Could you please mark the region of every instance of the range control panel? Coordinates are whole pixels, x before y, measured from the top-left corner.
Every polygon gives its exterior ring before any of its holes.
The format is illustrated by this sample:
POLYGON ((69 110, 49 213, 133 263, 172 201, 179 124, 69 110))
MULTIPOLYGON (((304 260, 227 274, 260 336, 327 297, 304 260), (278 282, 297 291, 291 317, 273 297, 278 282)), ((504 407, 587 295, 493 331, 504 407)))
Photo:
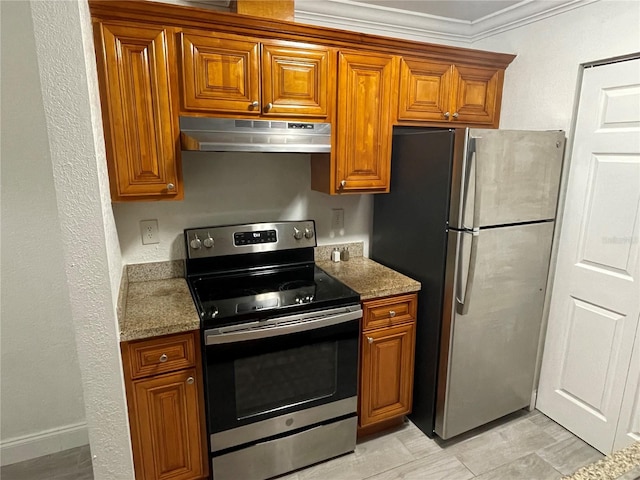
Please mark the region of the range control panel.
POLYGON ((184 231, 187 255, 189 259, 263 252, 299 248, 315 247, 317 244, 316 240, 315 223, 312 219, 302 221, 292 221, 219 226, 204 227, 187 229, 184 231))

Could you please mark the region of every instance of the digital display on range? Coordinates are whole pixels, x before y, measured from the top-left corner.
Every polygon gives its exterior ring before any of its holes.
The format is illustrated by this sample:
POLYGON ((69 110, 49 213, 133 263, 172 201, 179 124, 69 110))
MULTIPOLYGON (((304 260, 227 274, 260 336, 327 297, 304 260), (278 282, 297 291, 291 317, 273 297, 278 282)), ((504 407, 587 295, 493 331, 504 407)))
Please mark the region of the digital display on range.
POLYGON ((262 231, 242 232, 234 232, 234 246, 240 246, 249 245, 265 243, 273 243, 277 242, 276 230, 266 230, 262 231))

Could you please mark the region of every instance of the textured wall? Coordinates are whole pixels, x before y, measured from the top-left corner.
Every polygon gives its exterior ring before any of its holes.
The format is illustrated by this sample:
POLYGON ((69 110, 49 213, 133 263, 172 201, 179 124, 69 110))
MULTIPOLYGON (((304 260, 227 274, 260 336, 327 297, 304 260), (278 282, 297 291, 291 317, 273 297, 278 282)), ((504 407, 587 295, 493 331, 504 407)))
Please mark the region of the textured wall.
POLYGON ((640 24, 640 4, 637 0, 627 1, 608 0, 592 3, 551 18, 492 37, 474 44, 474 48, 512 52, 518 55, 506 71, 500 128, 537 129, 555 129, 570 130, 578 81, 579 64, 640 51, 640 36, 637 29, 640 24))
POLYGON ((372 195, 331 196, 310 190, 310 165, 309 156, 304 154, 255 154, 186 152, 182 155, 185 189, 185 200, 180 202, 147 202, 131 204, 113 204, 124 263, 140 263, 184 258, 183 228, 260 221, 311 219, 316 220, 319 244, 352 241, 364 241, 367 253, 372 211, 372 195), (139 222, 146 219, 159 219, 160 243, 156 245, 142 245, 139 222), (343 208, 345 212, 345 228, 342 234, 330 231, 331 208, 343 208))
POLYGON ((2 464, 26 459, 26 455, 41 455, 87 443, 83 397, 62 248, 62 234, 58 217, 52 169, 39 78, 30 6, 28 2, 4 2, 0 3, 1 14, 2 128, 1 152, 2 164, 1 218, 1 284, 1 404, 2 464), (44 433, 48 434, 47 438, 36 438, 44 433))
POLYGON ((114 237, 115 228, 108 199, 101 126, 97 120, 98 100, 90 20, 86 2, 64 1, 47 2, 33 1, 31 5, 52 166, 72 316, 82 377, 87 422, 92 450, 95 479, 133 479, 133 471, 115 309, 118 282, 122 267, 120 253, 114 237))

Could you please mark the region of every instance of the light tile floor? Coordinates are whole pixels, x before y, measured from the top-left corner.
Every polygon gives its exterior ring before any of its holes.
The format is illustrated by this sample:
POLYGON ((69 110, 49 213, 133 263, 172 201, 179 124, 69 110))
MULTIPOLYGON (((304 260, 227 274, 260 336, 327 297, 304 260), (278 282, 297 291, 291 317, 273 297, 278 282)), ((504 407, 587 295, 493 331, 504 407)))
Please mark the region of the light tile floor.
MULTIPOLYGON (((555 480, 572 473, 580 467, 600 459, 603 455, 539 412, 520 411, 486 426, 448 441, 430 439, 410 422, 390 431, 360 440, 355 452, 299 471, 279 478, 279 480, 463 480, 471 479, 486 480, 555 480)), ((88 446, 4 467, 0 471, 0 479, 7 480, 89 480, 93 478, 88 446)))

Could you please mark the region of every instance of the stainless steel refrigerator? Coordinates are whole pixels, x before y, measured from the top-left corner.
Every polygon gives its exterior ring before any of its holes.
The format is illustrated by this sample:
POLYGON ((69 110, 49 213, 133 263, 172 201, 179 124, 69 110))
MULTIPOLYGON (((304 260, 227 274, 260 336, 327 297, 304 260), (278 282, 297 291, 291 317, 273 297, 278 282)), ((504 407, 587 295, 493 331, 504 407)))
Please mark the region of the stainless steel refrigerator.
POLYGON ((409 418, 427 435, 449 438, 530 405, 532 396, 537 353, 564 149, 564 131, 537 132, 476 129, 439 129, 395 127, 393 141, 390 193, 375 196, 371 258, 420 281, 422 285, 418 299, 418 309, 413 411, 409 418))

